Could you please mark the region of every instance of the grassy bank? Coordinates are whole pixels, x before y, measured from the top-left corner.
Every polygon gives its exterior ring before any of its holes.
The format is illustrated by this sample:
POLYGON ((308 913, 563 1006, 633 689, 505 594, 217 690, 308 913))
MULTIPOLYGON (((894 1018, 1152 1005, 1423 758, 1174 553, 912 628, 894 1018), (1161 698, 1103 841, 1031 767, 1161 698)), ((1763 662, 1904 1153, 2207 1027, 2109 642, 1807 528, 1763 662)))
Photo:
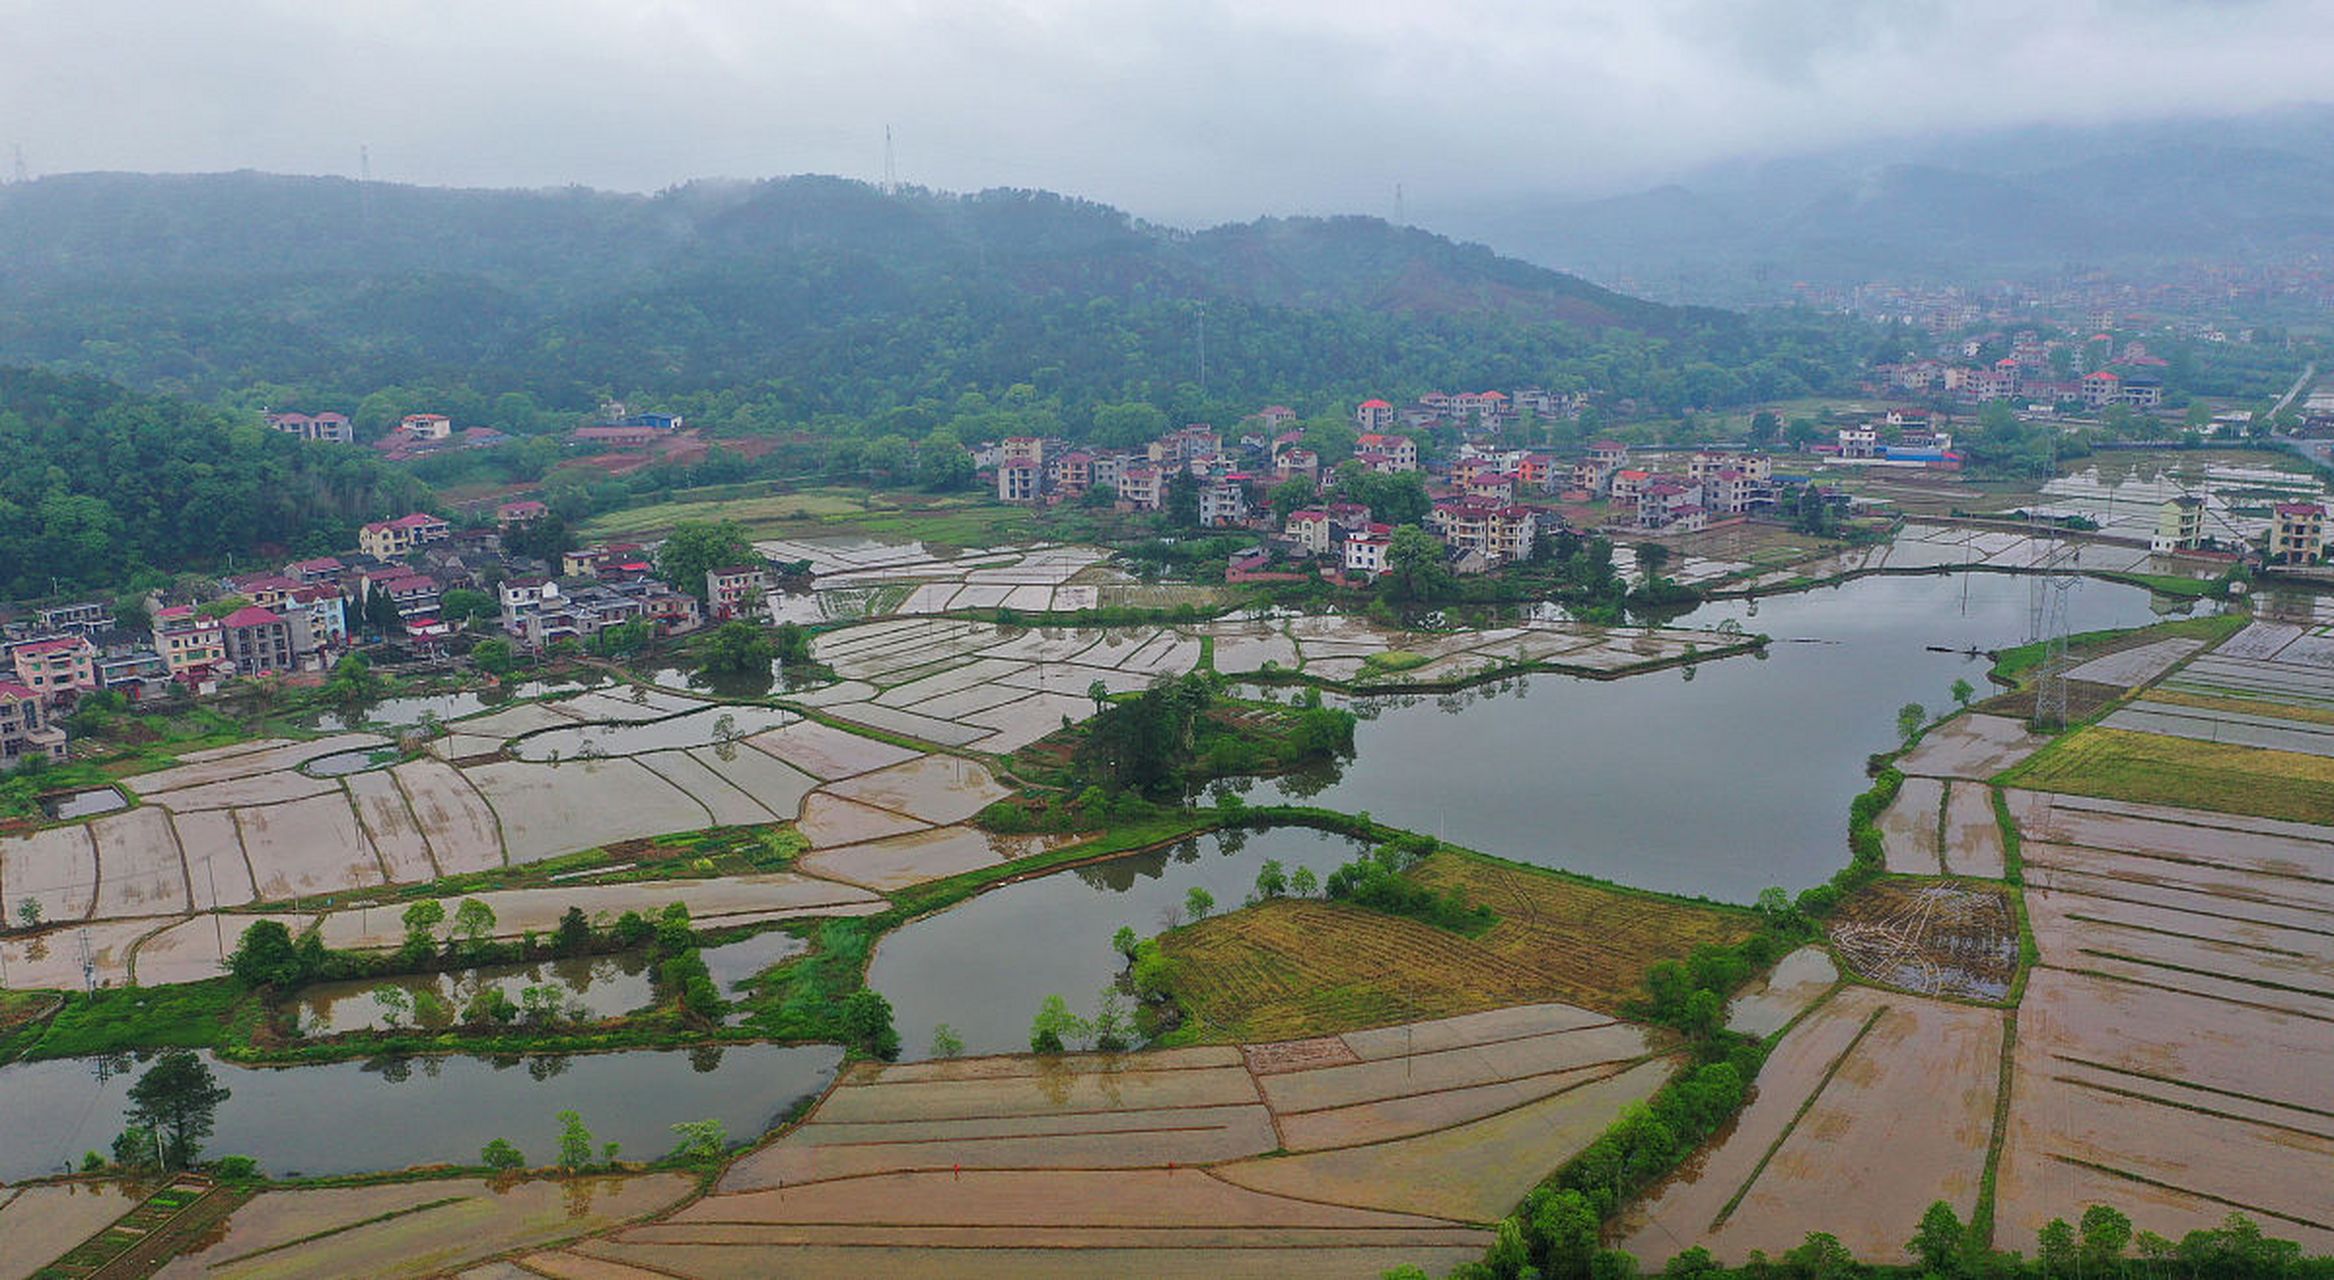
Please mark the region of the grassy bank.
POLYGON ((1998 779, 2006 786, 2320 824, 2334 823, 2334 758, 2092 726, 2058 740, 1998 779))

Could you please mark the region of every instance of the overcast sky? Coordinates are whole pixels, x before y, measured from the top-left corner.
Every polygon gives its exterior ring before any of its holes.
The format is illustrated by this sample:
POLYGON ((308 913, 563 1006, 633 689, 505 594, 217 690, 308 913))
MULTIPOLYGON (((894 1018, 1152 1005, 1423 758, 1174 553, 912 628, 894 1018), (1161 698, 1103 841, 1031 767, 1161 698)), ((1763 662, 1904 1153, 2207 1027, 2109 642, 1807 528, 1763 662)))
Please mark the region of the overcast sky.
POLYGON ((435 184, 656 188, 697 176, 757 177, 808 171, 879 177, 885 124, 894 126, 900 178, 937 187, 1040 186, 1105 200, 1153 217, 1190 222, 1284 212, 1391 212, 1393 185, 1403 183, 1411 216, 1530 191, 1604 194, 1662 180, 1714 159, 1787 154, 1848 142, 2040 122, 2093 123, 2334 101, 2334 0, 1000 0, 0 0, 0 145, 21 144, 31 171, 234 169, 354 174, 364 145, 377 178, 435 184))

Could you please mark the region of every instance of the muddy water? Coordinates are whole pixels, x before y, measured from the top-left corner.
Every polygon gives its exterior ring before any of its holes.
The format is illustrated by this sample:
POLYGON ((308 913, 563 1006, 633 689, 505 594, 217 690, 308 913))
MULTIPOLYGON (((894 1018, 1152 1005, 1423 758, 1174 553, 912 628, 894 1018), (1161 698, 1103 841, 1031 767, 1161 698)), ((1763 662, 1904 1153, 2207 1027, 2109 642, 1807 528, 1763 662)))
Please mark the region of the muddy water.
POLYGON ((43 811, 50 819, 67 820, 94 816, 127 808, 127 801, 118 790, 106 787, 45 797, 39 802, 43 811))
POLYGON ((577 693, 595 686, 589 683, 532 681, 498 689, 390 698, 362 706, 345 715, 327 713, 317 717, 316 728, 326 732, 341 732, 364 724, 403 726, 419 724, 425 714, 443 722, 511 705, 514 701, 551 695, 577 693))
MULTIPOLYGON (((381 986, 395 986, 410 995, 426 989, 445 1001, 456 1013, 485 986, 497 987, 517 1006, 526 987, 547 985, 558 989, 563 1010, 578 1005, 591 1018, 607 1017, 648 1006, 654 999, 647 954, 636 952, 615 956, 569 958, 536 964, 490 966, 439 974, 406 975, 388 979, 325 983, 303 988, 294 1002, 302 1028, 312 1035, 384 1028, 387 1024, 373 992, 381 986)), ((412 1026, 410 1013, 403 1021, 412 1026)))
MULTIPOLYGON (((509 1138, 533 1161, 547 1163, 556 1155, 557 1110, 575 1108, 600 1142, 620 1141, 624 1158, 650 1159, 673 1149, 672 1123, 719 1118, 733 1139, 761 1132, 799 1098, 822 1089, 841 1060, 837 1048, 748 1045, 690 1051, 643 1051, 531 1059, 429 1058, 261 1070, 213 1063, 214 1074, 233 1094, 219 1109, 207 1153, 255 1155, 271 1174, 347 1175, 438 1162, 476 1163, 480 1148, 493 1137, 509 1138)), ((127 1092, 141 1064, 107 1074, 93 1058, 0 1066, 0 1181, 58 1172, 90 1150, 106 1152, 121 1127, 127 1092)))
POLYGON ((948 1023, 971 1053, 1026 1051, 1032 1019, 1046 994, 1061 994, 1082 1017, 1092 1015, 1100 989, 1114 980, 1124 965, 1111 940, 1122 924, 1146 938, 1163 930, 1166 913, 1182 909, 1190 888, 1205 888, 1220 911, 1236 908, 1250 892, 1264 860, 1278 859, 1288 873, 1307 866, 1321 879, 1364 847, 1327 833, 1287 828, 1260 832, 1212 834, 1174 848, 1060 872, 1000 887, 934 916, 910 924, 880 941, 869 966, 868 982, 892 1002, 906 1060, 928 1057, 935 1026, 948 1023))
MULTIPOLYGON (((2029 579, 1995 574, 1868 578, 1799 595, 1708 604, 1681 619, 1681 625, 1714 626, 1727 618, 1775 640, 1767 654, 1607 682, 1542 675, 1451 696, 1365 700, 1355 760, 1326 788, 1299 778, 1257 785, 1251 801, 1287 799, 1353 811, 1495 854, 1659 890, 1747 903, 1769 884, 1796 891, 1822 881, 1845 863, 1847 804, 1866 785, 1865 758, 1894 745, 1897 708, 1917 701, 1934 712, 1951 706, 1950 685, 1963 677, 1985 694, 1987 661, 1958 651, 2022 644, 2029 627, 2029 579)), ((2157 620, 2145 589, 2084 580, 2071 592, 2073 630, 2136 626, 2157 620)))

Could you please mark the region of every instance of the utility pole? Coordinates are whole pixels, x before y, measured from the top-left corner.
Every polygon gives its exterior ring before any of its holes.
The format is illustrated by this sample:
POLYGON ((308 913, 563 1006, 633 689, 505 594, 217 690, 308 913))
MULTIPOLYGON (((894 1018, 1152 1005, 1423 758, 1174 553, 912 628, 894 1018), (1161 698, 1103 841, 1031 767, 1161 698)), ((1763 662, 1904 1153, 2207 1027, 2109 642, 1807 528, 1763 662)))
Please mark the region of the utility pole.
POLYGON ((220 960, 224 963, 223 924, 220 914, 216 888, 215 873, 213 869, 211 857, 206 856, 203 861, 209 886, 211 911, 214 922, 215 939, 220 960))

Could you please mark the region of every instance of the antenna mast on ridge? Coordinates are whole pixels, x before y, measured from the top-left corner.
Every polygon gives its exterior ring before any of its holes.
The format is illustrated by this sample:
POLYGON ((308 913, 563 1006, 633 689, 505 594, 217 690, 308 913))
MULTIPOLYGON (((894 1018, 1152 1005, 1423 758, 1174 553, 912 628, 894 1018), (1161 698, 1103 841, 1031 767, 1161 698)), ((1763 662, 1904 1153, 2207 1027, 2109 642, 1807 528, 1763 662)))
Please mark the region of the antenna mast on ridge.
POLYGON ((1403 186, 1399 181, 1394 185, 1394 222, 1397 227, 1407 226, 1403 186))
POLYGON ((13 147, 12 181, 17 184, 27 183, 30 179, 23 149, 20 143, 13 147))
POLYGON ((370 191, 371 177, 369 154, 369 146, 360 144, 360 230, 369 230, 371 197, 370 191))
POLYGON ((884 154, 881 190, 884 195, 897 195, 898 189, 893 129, 888 123, 884 128, 884 154))

